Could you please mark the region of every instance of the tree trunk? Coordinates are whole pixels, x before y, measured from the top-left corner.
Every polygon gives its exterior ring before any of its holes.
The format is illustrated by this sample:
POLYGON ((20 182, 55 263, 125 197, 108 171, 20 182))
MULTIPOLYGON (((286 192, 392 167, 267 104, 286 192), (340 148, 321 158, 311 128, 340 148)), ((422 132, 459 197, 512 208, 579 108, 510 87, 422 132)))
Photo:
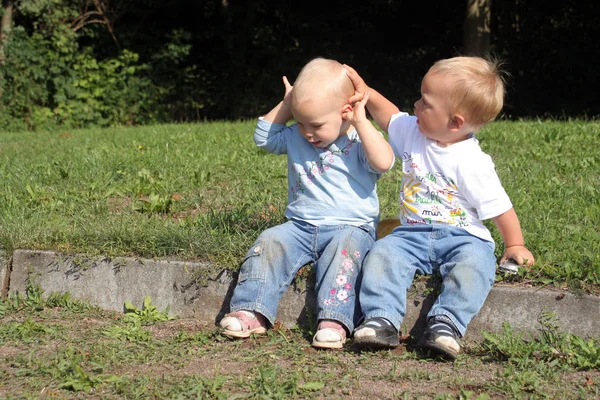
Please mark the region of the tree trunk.
POLYGON ((486 56, 490 50, 490 38, 491 32, 490 28, 491 16, 491 0, 467 0, 467 6, 466 15, 464 23, 464 38, 463 46, 465 55, 476 56, 486 56))
POLYGON ((0 64, 4 65, 5 61, 4 46, 12 26, 13 14, 13 0, 3 0, 2 4, 3 8, 3 12, 0 25, 0 64))

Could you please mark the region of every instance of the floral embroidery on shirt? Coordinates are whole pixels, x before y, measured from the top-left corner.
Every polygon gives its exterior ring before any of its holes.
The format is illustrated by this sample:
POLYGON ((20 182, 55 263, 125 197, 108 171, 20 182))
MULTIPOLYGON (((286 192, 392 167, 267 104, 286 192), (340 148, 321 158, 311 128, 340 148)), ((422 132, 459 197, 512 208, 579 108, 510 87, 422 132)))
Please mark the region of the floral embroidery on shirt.
POLYGON ((355 250, 353 254, 351 254, 345 249, 340 252, 343 257, 343 259, 340 267, 339 267, 335 281, 335 286, 330 289, 328 298, 323 301, 325 306, 336 306, 347 303, 352 295, 354 287, 349 281, 349 277, 351 277, 355 271, 355 263, 360 257, 360 252, 355 250))
POLYGON ((296 175, 295 181, 295 185, 290 188, 294 199, 298 198, 299 194, 305 192, 305 185, 312 185, 317 177, 326 173, 330 168, 330 164, 334 164, 335 160, 334 156, 342 157, 350 154, 350 150, 357 140, 348 138, 346 145, 342 148, 330 145, 326 152, 321 154, 318 161, 309 163, 305 170, 305 166, 299 165, 290 165, 290 173, 296 175))

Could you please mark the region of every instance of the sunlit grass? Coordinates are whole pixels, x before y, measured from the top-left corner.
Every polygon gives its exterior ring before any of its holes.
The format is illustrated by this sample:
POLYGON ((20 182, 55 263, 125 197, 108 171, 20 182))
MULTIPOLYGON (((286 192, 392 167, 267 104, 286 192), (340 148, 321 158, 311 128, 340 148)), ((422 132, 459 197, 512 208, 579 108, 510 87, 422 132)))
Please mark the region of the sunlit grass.
MULTIPOLYGON (((21 248, 153 257, 209 260, 228 268, 235 268, 249 245, 261 231, 282 221, 287 198, 285 157, 272 155, 258 149, 251 138, 255 121, 196 123, 129 128, 93 129, 76 131, 0 133, 0 248, 10 251, 21 248)), ((522 271, 520 278, 587 289, 600 283, 600 243, 597 223, 600 219, 600 123, 575 120, 566 122, 550 121, 494 122, 477 134, 483 149, 493 157, 498 172, 520 218, 527 244, 537 258, 536 266, 530 271, 522 271)), ((378 182, 382 218, 392 217, 397 214, 400 173, 398 165, 378 182)), ((488 224, 498 244, 497 253, 502 251, 501 239, 492 224, 488 224)))

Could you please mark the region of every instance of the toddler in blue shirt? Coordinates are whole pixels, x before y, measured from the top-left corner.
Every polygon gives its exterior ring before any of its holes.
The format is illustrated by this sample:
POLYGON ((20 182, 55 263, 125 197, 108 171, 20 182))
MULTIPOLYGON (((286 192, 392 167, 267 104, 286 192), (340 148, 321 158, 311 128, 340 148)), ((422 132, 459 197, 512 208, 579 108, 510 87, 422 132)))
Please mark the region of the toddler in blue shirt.
POLYGON ((316 284, 318 328, 311 345, 318 348, 341 348, 360 318, 360 310, 356 301, 358 278, 364 256, 374 243, 376 226, 379 219, 379 205, 376 189, 377 179, 394 165, 394 157, 391 147, 366 117, 365 105, 369 95, 353 105, 348 100, 354 93, 354 87, 343 66, 337 61, 317 58, 305 65, 292 87, 284 76, 285 98, 258 121, 254 135, 255 144, 274 154, 286 154, 288 162, 288 203, 285 213, 288 221, 263 232, 251 247, 244 258, 230 305, 230 312, 220 322, 224 335, 236 338, 245 338, 253 334, 262 334, 274 323, 279 301, 302 266, 312 262, 316 273, 316 284), (292 118, 296 123, 285 126, 292 118))

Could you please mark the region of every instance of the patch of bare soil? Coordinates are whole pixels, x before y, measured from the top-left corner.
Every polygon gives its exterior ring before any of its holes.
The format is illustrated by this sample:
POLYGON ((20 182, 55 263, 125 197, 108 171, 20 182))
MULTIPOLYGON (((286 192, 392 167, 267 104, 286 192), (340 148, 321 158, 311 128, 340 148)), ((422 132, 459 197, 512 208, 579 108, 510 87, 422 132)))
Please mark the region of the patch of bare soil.
MULTIPOLYGON (((62 326, 60 335, 47 341, 28 345, 0 344, 0 362, 7 363, 0 367, 0 381, 7 378, 0 386, 0 397, 31 391, 27 380, 19 378, 12 381, 8 378, 18 376, 10 363, 19 357, 27 356, 33 349, 41 357, 49 357, 47 353, 76 344, 83 346, 93 341, 111 343, 111 350, 121 346, 131 353, 145 353, 143 357, 136 356, 111 359, 120 355, 108 349, 102 374, 123 376, 138 382, 158 382, 162 385, 197 377, 212 382, 220 378, 225 382, 218 390, 231 396, 247 396, 261 384, 261 371, 276 371, 277 379, 270 387, 274 390, 292 381, 297 383, 316 382, 324 384, 317 390, 300 392, 292 398, 347 399, 448 398, 467 398, 472 395, 485 394, 494 399, 506 399, 518 397, 591 398, 600 390, 600 371, 564 371, 542 381, 537 387, 519 385, 523 372, 510 372, 507 363, 492 361, 481 355, 477 343, 464 343, 465 350, 454 363, 428 358, 411 347, 406 338, 401 346, 391 351, 362 352, 353 348, 351 342, 340 351, 322 351, 311 348, 309 333, 277 327, 266 335, 242 340, 232 340, 221 336, 214 325, 192 319, 171 320, 142 328, 152 333, 152 342, 130 343, 104 337, 101 332, 106 327, 120 325, 121 314, 110 314, 99 316, 67 316, 51 311, 33 318, 47 326, 62 326)), ((2 323, 24 320, 24 314, 19 313, 3 319, 2 323)), ((106 385, 101 388, 110 399, 119 394, 111 391, 113 386, 106 385)), ((69 392, 57 390, 56 398, 69 398, 69 392)), ((90 358, 90 348, 101 349, 97 346, 83 349, 90 358)), ((47 378, 41 377, 43 384, 48 385, 47 378)))

